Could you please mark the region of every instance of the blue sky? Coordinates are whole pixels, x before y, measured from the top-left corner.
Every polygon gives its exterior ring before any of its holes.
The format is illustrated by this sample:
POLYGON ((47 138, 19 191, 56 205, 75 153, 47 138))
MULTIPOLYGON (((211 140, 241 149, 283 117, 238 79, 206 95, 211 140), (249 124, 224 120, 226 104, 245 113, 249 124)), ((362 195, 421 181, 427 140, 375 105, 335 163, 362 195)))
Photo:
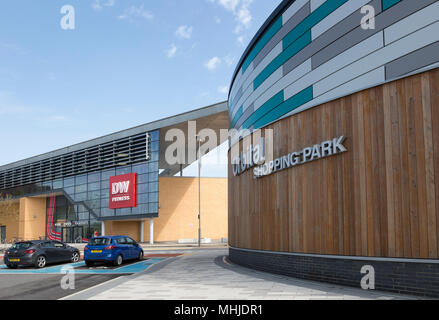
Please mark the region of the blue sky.
POLYGON ((235 67, 250 40, 281 0, 83 0, 16 0, 0 2, 0 129, 2 134, 0 164, 4 164, 141 124, 226 100, 228 87, 235 67), (75 30, 63 30, 60 25, 63 5, 72 5, 75 10, 75 30))

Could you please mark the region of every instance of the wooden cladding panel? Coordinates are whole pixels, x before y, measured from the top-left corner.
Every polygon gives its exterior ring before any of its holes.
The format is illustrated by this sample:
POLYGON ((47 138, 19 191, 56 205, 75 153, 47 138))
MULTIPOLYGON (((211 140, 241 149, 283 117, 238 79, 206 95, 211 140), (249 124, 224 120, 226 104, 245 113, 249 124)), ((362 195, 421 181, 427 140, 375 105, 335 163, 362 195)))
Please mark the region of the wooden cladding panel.
POLYGON ((344 143, 348 152, 295 167, 255 180, 251 169, 236 178, 229 167, 229 243, 234 247, 290 252, 366 256, 420 258, 439 258, 439 69, 430 71, 359 92, 322 105, 273 123, 266 129, 273 129, 274 158, 343 135, 347 138, 344 143))

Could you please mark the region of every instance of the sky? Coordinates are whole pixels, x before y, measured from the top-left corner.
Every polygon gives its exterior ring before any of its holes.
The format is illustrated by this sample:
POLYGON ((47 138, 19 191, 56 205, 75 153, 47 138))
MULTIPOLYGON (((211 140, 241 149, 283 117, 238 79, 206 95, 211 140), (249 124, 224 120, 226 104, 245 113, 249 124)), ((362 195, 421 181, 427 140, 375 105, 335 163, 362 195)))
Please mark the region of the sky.
POLYGON ((0 2, 0 134, 0 165, 9 163, 138 125, 227 100, 229 85, 235 68, 248 43, 281 0, 9 0, 0 2), (67 12, 61 10, 66 4, 74 8, 74 29, 64 29, 73 26, 73 19, 66 20, 67 12))

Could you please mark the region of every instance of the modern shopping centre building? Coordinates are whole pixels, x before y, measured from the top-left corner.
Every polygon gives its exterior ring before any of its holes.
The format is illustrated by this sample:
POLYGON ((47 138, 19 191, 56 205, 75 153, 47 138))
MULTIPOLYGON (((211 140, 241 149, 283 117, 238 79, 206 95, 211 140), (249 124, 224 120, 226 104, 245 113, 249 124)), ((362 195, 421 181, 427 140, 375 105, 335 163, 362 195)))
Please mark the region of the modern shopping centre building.
MULTIPOLYGON (((43 238, 56 239, 68 242, 85 242, 96 232, 100 235, 128 235, 139 241, 191 241, 198 238, 199 187, 197 178, 181 176, 182 171, 196 160, 198 151, 194 135, 204 129, 211 129, 220 137, 219 131, 228 127, 227 103, 221 103, 136 127, 6 165, 0 166, 0 193, 3 200, 0 204, 0 224, 2 241, 26 240, 43 238), (180 130, 186 139, 181 148, 185 157, 173 163, 166 160, 166 151, 174 142, 174 136, 167 140, 166 135, 171 130, 180 130), (188 121, 195 125, 193 133, 188 121)), ((227 178, 201 178, 201 229, 203 238, 220 241, 227 237, 227 178)))
POLYGON ((301 278, 344 284, 359 287, 363 277, 375 276, 375 288, 400 292, 439 296, 439 11, 439 0, 285 0, 274 11, 253 39, 239 62, 232 80, 229 96, 230 127, 241 132, 233 137, 229 152, 229 232, 230 258, 233 262, 254 268, 301 278))

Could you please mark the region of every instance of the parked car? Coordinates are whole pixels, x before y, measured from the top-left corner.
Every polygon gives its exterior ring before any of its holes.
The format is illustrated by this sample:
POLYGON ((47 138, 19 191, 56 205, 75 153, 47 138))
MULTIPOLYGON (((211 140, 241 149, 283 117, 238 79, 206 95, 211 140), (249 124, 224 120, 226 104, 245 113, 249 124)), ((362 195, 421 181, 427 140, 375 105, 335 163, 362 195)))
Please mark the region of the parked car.
POLYGON ((32 241, 23 241, 14 243, 10 248, 5 251, 4 258, 4 262, 8 268, 16 268, 19 266, 34 266, 38 268, 43 268, 48 264, 62 262, 78 262, 80 258, 80 253, 78 249, 65 244, 59 241, 43 240, 36 240, 32 241))
POLYGON ((98 237, 93 237, 84 248, 84 259, 87 266, 92 266, 97 262, 101 262, 110 263, 116 266, 120 266, 125 260, 131 260, 135 259, 139 260, 143 260, 143 250, 139 244, 131 238, 127 236, 102 236, 98 237))

